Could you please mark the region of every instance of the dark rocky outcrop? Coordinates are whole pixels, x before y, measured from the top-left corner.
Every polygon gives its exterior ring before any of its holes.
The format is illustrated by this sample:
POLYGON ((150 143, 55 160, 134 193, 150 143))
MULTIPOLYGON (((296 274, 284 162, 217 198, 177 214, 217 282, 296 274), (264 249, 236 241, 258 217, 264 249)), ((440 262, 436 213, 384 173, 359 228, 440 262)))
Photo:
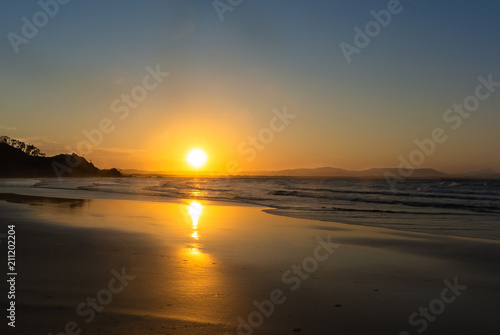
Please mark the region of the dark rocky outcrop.
POLYGON ((62 154, 52 157, 42 157, 29 155, 21 150, 13 147, 5 143, 0 143, 0 177, 97 177, 121 177, 122 175, 117 169, 103 170, 99 169, 85 159, 75 154, 71 155, 62 154))

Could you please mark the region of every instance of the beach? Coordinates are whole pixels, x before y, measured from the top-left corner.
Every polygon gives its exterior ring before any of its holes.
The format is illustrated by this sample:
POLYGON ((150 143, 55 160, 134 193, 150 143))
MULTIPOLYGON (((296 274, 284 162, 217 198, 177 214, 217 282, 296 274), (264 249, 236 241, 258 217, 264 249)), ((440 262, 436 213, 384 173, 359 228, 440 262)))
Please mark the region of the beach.
MULTIPOLYGON (((262 207, 230 203, 193 200, 156 201, 152 199, 99 199, 18 195, 3 193, 0 198, 2 234, 7 233, 7 225, 15 225, 17 278, 16 285, 16 328, 8 327, 9 333, 70 334, 332 334, 419 334, 492 334, 500 330, 500 268, 500 242, 492 240, 433 235, 276 216, 264 212, 262 207), (426 308, 428 314, 419 312, 419 308, 426 308)), ((4 281, 0 287, 3 297, 8 288, 4 281)), ((2 273, 8 272, 2 264, 2 273)))
POLYGON ((4 37, 0 55, 2 75, 0 145, 0 334, 83 335, 254 335, 500 335, 500 86, 499 1, 342 1, 190 0, 104 1, 34 0, 3 2, 0 24, 4 37))
POLYGON ((4 37, 0 55, 2 74, 0 144, 0 335, 151 335, 500 335, 500 84, 499 1, 341 1, 191 0, 103 1, 36 0, 3 2, 0 24, 4 37))

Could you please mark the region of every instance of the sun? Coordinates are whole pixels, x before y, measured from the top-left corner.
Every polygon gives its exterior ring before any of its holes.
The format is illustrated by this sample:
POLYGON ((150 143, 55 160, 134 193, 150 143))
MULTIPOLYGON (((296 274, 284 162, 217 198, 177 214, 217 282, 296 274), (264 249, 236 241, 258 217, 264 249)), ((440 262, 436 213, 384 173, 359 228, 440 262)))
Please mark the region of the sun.
POLYGON ((190 150, 186 156, 186 162, 192 167, 196 169, 203 167, 206 163, 208 159, 208 157, 206 153, 202 149, 196 148, 191 150, 190 150))

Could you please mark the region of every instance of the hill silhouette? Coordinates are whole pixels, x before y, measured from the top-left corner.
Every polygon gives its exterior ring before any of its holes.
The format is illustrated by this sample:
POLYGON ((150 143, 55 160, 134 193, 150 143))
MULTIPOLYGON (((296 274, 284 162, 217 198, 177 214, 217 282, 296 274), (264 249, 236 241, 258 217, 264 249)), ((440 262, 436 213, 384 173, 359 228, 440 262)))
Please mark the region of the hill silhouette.
MULTIPOLYGON (((401 176, 398 168, 372 168, 359 171, 330 167, 322 167, 318 168, 304 168, 269 171, 262 170, 258 171, 242 171, 232 176, 239 177, 284 177, 327 178, 337 178, 386 179, 386 176, 401 176)), ((500 173, 494 171, 490 169, 466 173, 452 174, 454 173, 447 173, 430 168, 415 168, 410 176, 403 179, 489 179, 493 180, 500 179, 500 173)), ((121 170, 125 175, 140 176, 187 176, 192 175, 192 172, 184 171, 149 171, 133 169, 125 169, 121 170)), ((206 172, 205 177, 211 177, 219 175, 217 172, 206 172)))
MULTIPOLYGON (((343 168, 323 167, 319 168, 306 168, 290 169, 274 171, 243 172, 244 174, 253 175, 279 176, 302 177, 324 177, 347 178, 385 178, 385 173, 390 173, 397 176, 399 173, 397 168, 374 168, 358 171, 342 169, 343 168)), ((414 178, 420 179, 451 178, 454 176, 434 169, 426 168, 416 168, 409 179, 414 178)))
POLYGON ((74 154, 71 155, 63 154, 51 157, 36 156, 30 155, 17 148, 15 148, 6 143, 0 143, 0 177, 48 177, 121 177, 122 175, 117 169, 103 170, 96 167, 84 158, 74 154), (77 164, 68 164, 68 162, 80 162, 77 164))

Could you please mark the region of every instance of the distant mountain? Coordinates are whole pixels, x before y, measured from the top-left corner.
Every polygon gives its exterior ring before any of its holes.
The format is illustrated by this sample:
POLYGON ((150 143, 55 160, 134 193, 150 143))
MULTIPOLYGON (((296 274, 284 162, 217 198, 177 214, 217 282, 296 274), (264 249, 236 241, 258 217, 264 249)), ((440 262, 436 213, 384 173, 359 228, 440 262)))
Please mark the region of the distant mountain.
POLYGON ((135 169, 121 169, 121 172, 125 175, 149 175, 153 176, 160 175, 177 175, 182 174, 179 172, 175 173, 164 171, 151 171, 135 169))
POLYGON ((60 176, 65 177, 122 177, 121 173, 116 169, 104 170, 100 170, 91 163, 89 163, 86 159, 75 154, 71 155, 67 155, 63 154, 52 157, 33 156, 26 153, 22 149, 15 148, 6 143, 0 143, 0 177, 56 177, 60 176), (67 161, 73 162, 80 161, 78 165, 74 167, 68 167, 67 161), (59 170, 59 175, 55 172, 59 170))
MULTIPOLYGON (((428 178, 432 179, 437 178, 452 178, 453 176, 449 174, 433 169, 427 168, 421 168, 417 169, 414 169, 412 173, 408 178, 428 178)), ((386 173, 390 173, 390 174, 398 176, 400 174, 398 168, 374 168, 370 169, 356 172, 358 175, 358 177, 385 177, 386 173)))
POLYGON ((491 169, 487 169, 485 170, 475 171, 467 173, 460 175, 460 176, 465 178, 482 179, 500 179, 500 173, 496 172, 491 169))
MULTIPOLYGON (((374 168, 366 170, 358 171, 347 170, 339 168, 325 167, 320 168, 308 169, 303 168, 299 169, 290 169, 275 171, 244 172, 241 174, 250 175, 283 176, 298 177, 327 177, 350 178, 384 178, 387 172, 393 175, 399 176, 398 168, 374 168)), ((451 175, 432 169, 423 168, 421 169, 415 169, 409 178, 451 178, 451 175)))
POLYGON ((276 171, 262 171, 258 174, 264 173, 263 174, 275 176, 325 176, 348 177, 352 177, 355 172, 339 168, 327 167, 321 167, 319 168, 309 169, 305 168, 293 169, 288 169, 276 171))
MULTIPOLYGON (((289 169, 274 171, 244 171, 234 176, 252 176, 285 177, 318 177, 341 178, 386 178, 386 172, 393 178, 400 175, 398 168, 373 168, 359 171, 347 170, 340 168, 324 167, 318 168, 307 168, 289 169)), ((485 170, 463 174, 450 174, 429 168, 414 169, 412 174, 408 177, 400 176, 406 179, 444 179, 448 178, 475 179, 500 179, 500 173, 490 170, 485 170)), ((162 175, 175 176, 192 176, 193 172, 172 171, 168 172, 162 171, 149 171, 129 169, 121 172, 127 175, 158 176, 162 175)), ((204 172, 199 174, 200 177, 211 176, 217 176, 222 175, 219 173, 204 172)))

